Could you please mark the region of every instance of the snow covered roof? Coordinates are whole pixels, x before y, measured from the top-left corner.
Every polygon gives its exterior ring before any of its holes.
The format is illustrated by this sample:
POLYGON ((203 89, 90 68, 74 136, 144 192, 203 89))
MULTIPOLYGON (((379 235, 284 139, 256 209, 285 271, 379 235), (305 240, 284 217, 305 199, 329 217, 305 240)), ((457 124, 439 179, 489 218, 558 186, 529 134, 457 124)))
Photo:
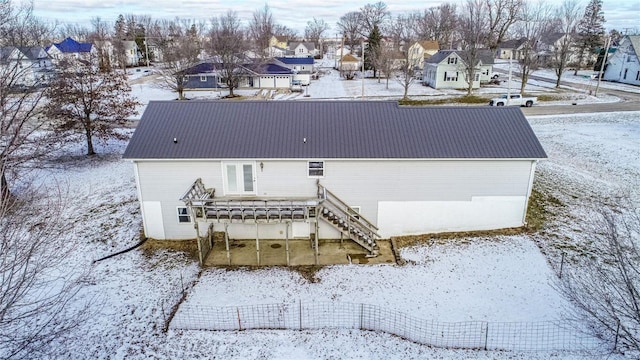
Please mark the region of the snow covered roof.
POLYGON ((402 107, 392 101, 153 101, 148 105, 124 154, 126 159, 291 159, 308 158, 422 159, 546 159, 546 154, 520 109, 516 107, 497 108, 493 107, 402 107))

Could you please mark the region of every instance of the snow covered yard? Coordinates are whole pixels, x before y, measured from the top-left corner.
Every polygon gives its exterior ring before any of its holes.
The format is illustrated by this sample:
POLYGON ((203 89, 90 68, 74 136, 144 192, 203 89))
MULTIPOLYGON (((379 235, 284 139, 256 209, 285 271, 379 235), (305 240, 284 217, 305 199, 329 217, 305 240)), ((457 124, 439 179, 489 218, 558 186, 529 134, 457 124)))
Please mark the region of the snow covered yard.
POLYGON ((69 239, 77 245, 68 265, 91 270, 78 302, 90 299, 94 304, 92 317, 69 337, 54 345, 60 358, 190 358, 211 356, 232 359, 258 358, 281 359, 349 358, 362 359, 437 358, 541 359, 545 358, 578 359, 585 355, 577 353, 529 353, 466 351, 429 348, 390 335, 350 330, 221 332, 161 330, 170 311, 186 288, 187 302, 216 306, 303 301, 332 301, 369 303, 439 321, 535 321, 561 319, 566 302, 552 287, 555 272, 534 244, 538 242, 554 268, 564 243, 582 244, 583 230, 582 217, 593 204, 625 191, 638 201, 640 113, 624 113, 535 117, 530 120, 550 158, 540 164, 536 189, 558 198, 566 206, 540 236, 509 236, 494 238, 475 238, 437 246, 418 246, 402 249, 401 255, 409 264, 402 266, 334 266, 321 269, 316 275, 318 281, 310 282, 295 271, 281 268, 224 270, 207 268, 198 280, 199 268, 194 260, 179 252, 161 251, 154 253, 137 250, 94 264, 90 261, 135 244, 141 227, 131 164, 119 159, 127 143, 119 142, 98 145, 100 156, 96 159, 84 159, 82 145, 66 150, 57 161, 58 166, 47 171, 42 181, 64 183, 76 196, 68 209, 75 215, 76 229, 69 239))

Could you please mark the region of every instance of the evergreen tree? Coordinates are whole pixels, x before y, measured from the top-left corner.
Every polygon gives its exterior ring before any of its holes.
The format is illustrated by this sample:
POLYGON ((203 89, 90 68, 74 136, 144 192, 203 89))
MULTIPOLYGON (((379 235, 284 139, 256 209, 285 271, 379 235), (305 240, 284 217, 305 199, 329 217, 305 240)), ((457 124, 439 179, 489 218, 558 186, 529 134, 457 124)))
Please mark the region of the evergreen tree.
POLYGON ((586 5, 584 16, 578 25, 578 62, 574 75, 576 75, 585 57, 588 59, 603 46, 605 33, 604 25, 605 21, 604 14, 602 8, 602 0, 590 0, 587 6, 586 5))
POLYGON ((379 57, 381 50, 381 39, 382 37, 379 29, 377 25, 374 25, 372 30, 368 38, 368 44, 366 48, 364 53, 365 67, 366 70, 374 70, 374 76, 375 78, 378 70, 377 61, 379 57))

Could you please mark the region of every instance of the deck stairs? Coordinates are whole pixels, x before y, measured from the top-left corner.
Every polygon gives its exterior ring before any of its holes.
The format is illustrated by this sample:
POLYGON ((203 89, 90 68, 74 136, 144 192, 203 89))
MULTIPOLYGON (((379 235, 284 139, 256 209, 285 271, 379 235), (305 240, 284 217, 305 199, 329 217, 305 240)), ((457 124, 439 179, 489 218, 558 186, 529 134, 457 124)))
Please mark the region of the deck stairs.
POLYGON ((319 210, 322 219, 330 224, 342 234, 356 243, 368 251, 373 257, 378 254, 378 246, 376 242, 380 237, 377 232, 378 228, 326 188, 318 182, 318 198, 320 199, 319 210))
POLYGON ((318 191, 317 198, 299 199, 282 199, 264 198, 258 199, 218 198, 214 197, 214 189, 206 189, 201 179, 197 179, 180 199, 190 208, 191 215, 198 219, 223 223, 245 222, 266 223, 278 223, 288 221, 294 221, 309 222, 321 218, 342 234, 368 251, 370 255, 374 256, 378 255, 378 247, 375 241, 380 238, 377 227, 318 182, 318 191))

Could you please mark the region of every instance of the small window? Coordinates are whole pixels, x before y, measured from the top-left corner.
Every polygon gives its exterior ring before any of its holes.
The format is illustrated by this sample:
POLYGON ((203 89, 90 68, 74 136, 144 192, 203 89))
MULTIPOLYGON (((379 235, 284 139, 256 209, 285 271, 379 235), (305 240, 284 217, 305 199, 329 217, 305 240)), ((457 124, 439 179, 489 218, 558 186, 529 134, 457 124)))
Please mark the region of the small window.
POLYGON ((191 216, 190 211, 188 207, 179 207, 177 208, 178 218, 178 222, 181 223, 191 223, 191 216))
POLYGON ((200 76, 200 80, 201 82, 205 82, 207 81, 207 77, 205 76, 200 76))
POLYGON ((347 213, 348 213, 357 219, 360 219, 361 206, 349 206, 351 207, 347 208, 347 213))
POLYGON ((323 177, 324 175, 324 162, 322 161, 309 161, 308 164, 308 176, 311 177, 323 177))

